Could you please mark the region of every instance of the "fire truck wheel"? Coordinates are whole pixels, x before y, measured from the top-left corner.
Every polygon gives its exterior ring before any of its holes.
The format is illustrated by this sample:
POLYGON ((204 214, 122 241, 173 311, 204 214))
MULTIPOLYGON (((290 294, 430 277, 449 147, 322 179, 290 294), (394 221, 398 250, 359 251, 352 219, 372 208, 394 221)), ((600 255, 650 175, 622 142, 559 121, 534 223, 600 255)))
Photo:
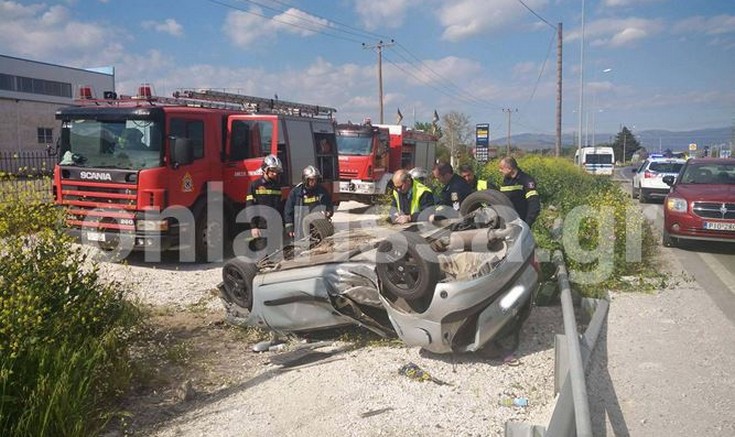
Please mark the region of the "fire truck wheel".
POLYGON ((334 234, 334 227, 331 221, 322 214, 318 212, 309 214, 303 219, 303 235, 308 235, 309 241, 309 247, 314 247, 327 237, 334 234))
POLYGON ((464 216, 480 208, 487 207, 492 207, 502 217, 508 222, 518 217, 513 205, 506 195, 496 190, 488 189, 487 190, 477 191, 467 196, 462 203, 460 207, 460 214, 464 216))
POLYGON ((413 232, 406 231, 393 234, 378 244, 377 274, 382 286, 381 292, 410 301, 414 301, 431 294, 440 278, 441 273, 437 265, 437 257, 424 238, 413 232))
POLYGON ((246 259, 238 257, 230 260, 225 264, 222 271, 223 281, 223 298, 229 303, 236 305, 241 308, 251 311, 253 302, 252 285, 253 279, 258 271, 256 264, 247 261, 246 259))

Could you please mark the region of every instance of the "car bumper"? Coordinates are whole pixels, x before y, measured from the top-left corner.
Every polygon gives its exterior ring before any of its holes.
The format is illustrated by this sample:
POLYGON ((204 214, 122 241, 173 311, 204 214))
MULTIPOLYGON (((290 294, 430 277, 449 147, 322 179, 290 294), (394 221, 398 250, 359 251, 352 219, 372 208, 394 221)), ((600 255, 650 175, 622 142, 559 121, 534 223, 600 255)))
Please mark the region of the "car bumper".
POLYGON ((664 227, 671 237, 694 240, 725 242, 735 242, 735 221, 730 220, 726 221, 718 220, 705 220, 685 215, 677 215, 669 214, 665 219, 664 227), (711 227, 718 227, 722 229, 708 229, 704 226, 711 227))

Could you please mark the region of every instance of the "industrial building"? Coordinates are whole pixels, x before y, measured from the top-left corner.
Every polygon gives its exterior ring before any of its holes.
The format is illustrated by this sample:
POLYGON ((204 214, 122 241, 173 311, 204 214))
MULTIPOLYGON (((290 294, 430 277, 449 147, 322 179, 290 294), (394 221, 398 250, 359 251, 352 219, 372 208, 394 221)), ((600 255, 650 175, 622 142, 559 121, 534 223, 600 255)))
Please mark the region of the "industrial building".
POLYGON ((95 69, 80 69, 8 56, 0 54, 0 153, 32 152, 45 150, 48 145, 55 145, 60 131, 60 124, 55 118, 55 113, 58 108, 72 104, 82 86, 91 88, 96 97, 102 98, 104 91, 115 91, 115 82, 114 69, 110 67, 95 69))

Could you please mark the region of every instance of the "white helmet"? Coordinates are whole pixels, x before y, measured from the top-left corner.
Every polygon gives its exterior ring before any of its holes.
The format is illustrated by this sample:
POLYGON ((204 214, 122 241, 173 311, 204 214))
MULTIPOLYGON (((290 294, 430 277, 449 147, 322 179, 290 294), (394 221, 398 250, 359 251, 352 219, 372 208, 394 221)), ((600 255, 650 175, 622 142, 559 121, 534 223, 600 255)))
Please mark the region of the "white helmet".
POLYGON ((311 178, 315 178, 319 181, 322 177, 322 176, 320 172, 317 168, 312 165, 308 165, 310 166, 305 167, 302 172, 302 182, 306 182, 307 179, 311 178))
POLYGON ((414 179, 421 181, 425 179, 429 176, 429 174, 427 170, 421 167, 415 167, 409 171, 409 175, 414 179))
POLYGON ((279 173, 283 172, 283 168, 282 164, 280 160, 277 156, 270 154, 264 158, 263 162, 261 166, 264 173, 268 170, 272 170, 279 173))

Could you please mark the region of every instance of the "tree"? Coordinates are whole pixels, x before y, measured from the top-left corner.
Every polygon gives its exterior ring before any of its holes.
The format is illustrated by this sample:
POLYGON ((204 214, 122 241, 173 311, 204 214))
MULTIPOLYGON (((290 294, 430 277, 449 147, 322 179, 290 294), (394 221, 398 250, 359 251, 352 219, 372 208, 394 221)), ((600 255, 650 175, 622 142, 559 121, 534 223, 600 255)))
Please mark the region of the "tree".
POLYGON ((626 126, 623 126, 621 131, 617 134, 614 142, 612 145, 615 155, 622 157, 621 161, 625 162, 629 161, 633 154, 641 147, 639 142, 632 133, 626 126))
POLYGON ((441 117, 441 126, 442 136, 440 139, 440 146, 447 150, 448 154, 454 151, 454 162, 466 162, 469 158, 469 148, 474 137, 474 133, 473 128, 470 124, 470 117, 466 114, 455 111, 451 111, 441 117))

